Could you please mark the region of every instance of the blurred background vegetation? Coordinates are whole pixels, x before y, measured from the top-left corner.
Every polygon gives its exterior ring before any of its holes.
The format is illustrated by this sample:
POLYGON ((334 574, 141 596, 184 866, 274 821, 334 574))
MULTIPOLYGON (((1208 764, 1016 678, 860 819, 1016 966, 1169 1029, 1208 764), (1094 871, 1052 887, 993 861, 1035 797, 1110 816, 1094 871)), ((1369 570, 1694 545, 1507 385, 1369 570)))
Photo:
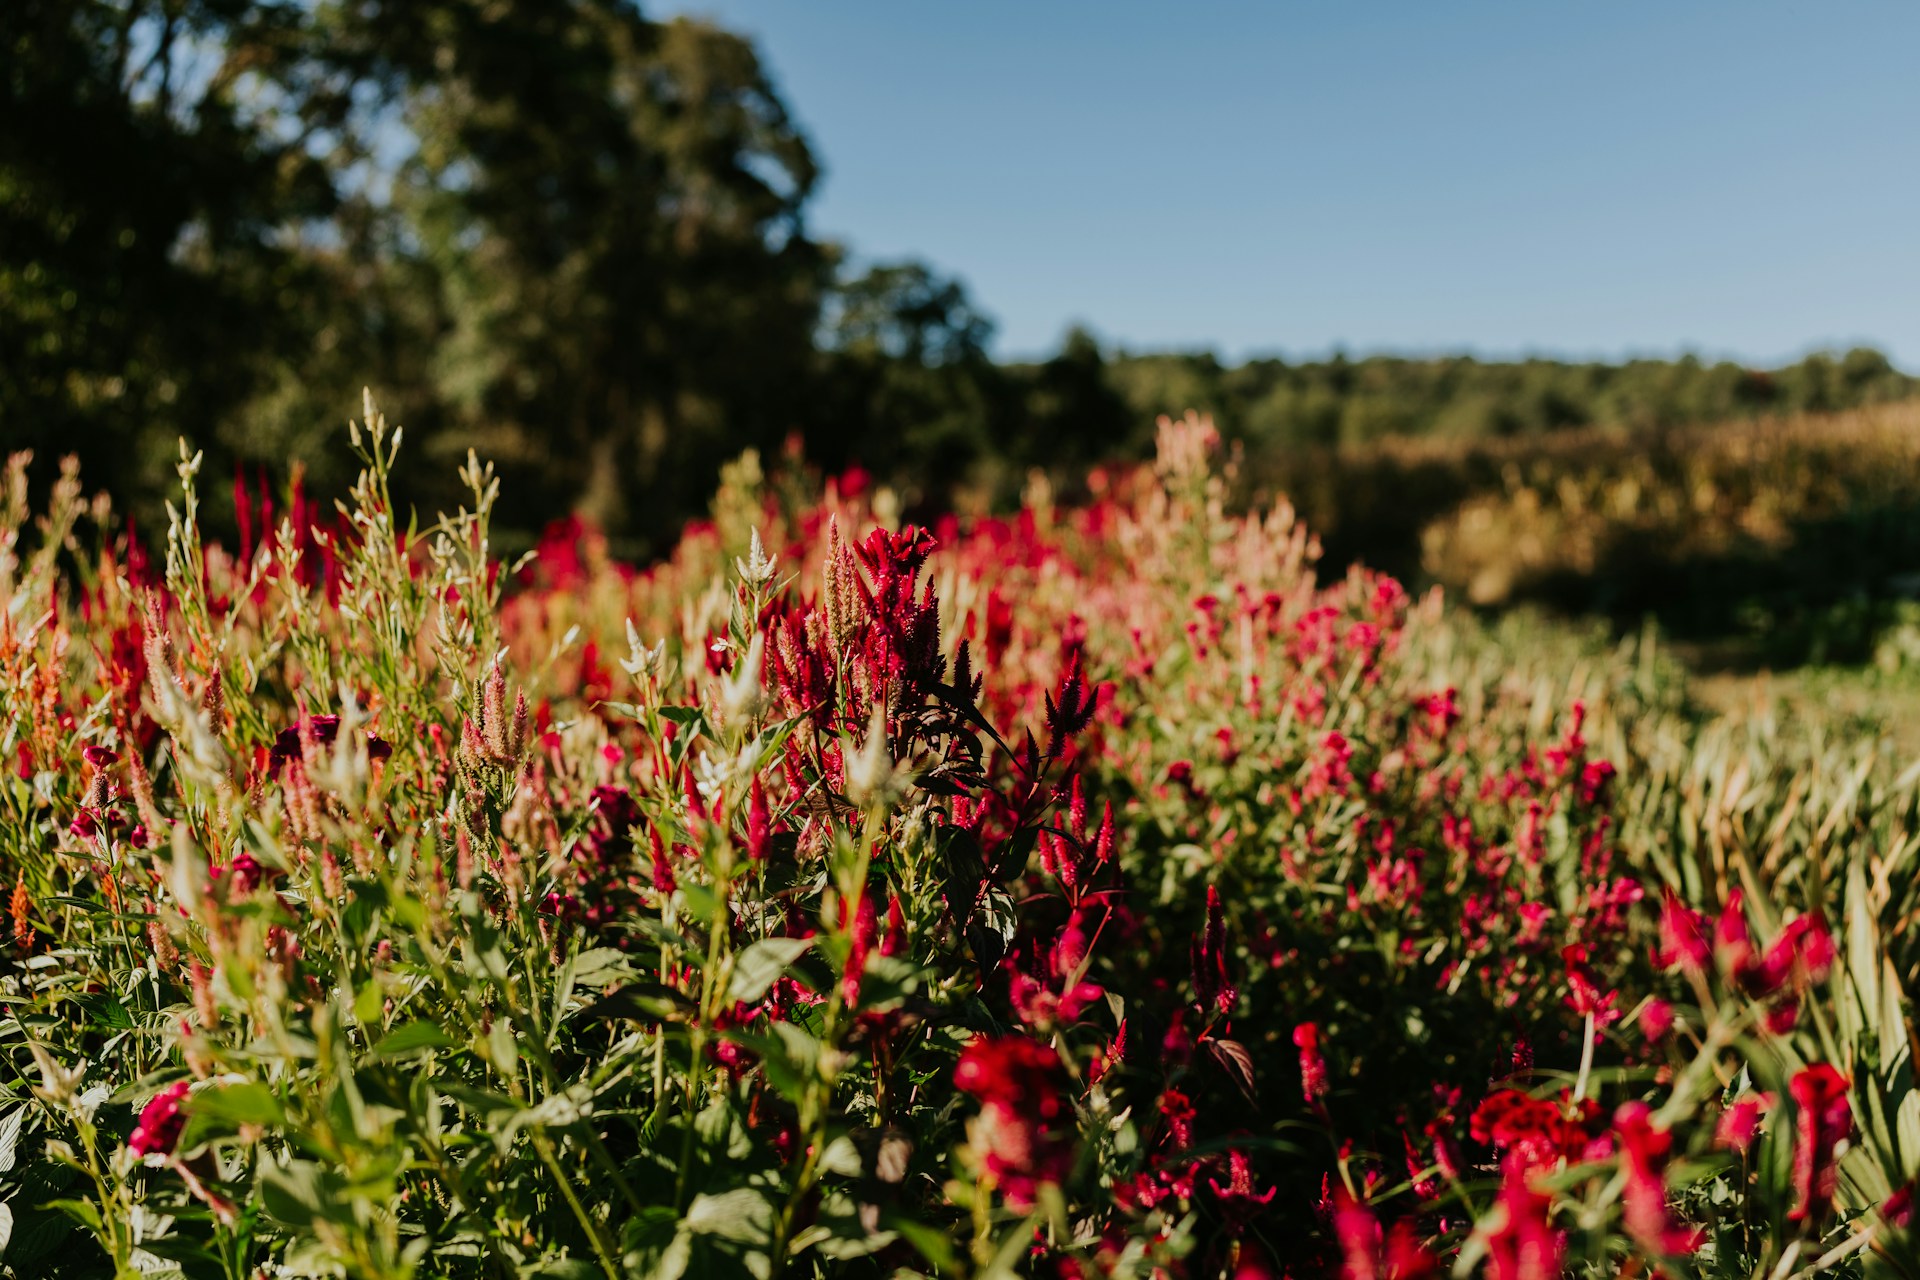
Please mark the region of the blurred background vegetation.
POLYGON ((1043 362, 995 362, 990 320, 957 280, 920 261, 867 262, 809 229, 817 155, 749 41, 697 20, 653 21, 624 0, 9 0, 0 13, 0 447, 34 449, 43 481, 65 453, 151 528, 180 436, 207 450, 209 471, 338 486, 344 454, 331 443, 362 384, 372 384, 410 437, 406 497, 426 512, 450 500, 455 459, 474 447, 508 475, 503 523, 523 542, 566 511, 596 520, 630 558, 656 552, 709 501, 721 463, 750 447, 772 455, 793 446, 830 471, 858 465, 919 510, 1010 503, 1039 468, 1067 492, 1090 463, 1145 455, 1158 413, 1200 408, 1243 448, 1248 493, 1289 492, 1340 564, 1358 557, 1496 609, 1531 602, 1632 628, 1651 616, 1722 665, 1839 661, 1904 666, 1920 550, 1915 411, 1899 408, 1920 386, 1873 350, 1823 354, 1767 371, 1685 358, 1612 364, 1370 356, 1226 364, 1207 353, 1126 353, 1076 330, 1043 362))

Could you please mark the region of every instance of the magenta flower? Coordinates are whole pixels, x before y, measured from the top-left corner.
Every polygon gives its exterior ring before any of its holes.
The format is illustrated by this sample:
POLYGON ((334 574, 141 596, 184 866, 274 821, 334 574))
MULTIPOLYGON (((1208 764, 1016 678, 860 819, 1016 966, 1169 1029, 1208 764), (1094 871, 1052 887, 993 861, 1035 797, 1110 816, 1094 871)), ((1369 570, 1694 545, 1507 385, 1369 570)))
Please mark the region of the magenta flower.
MULTIPOLYGON (((303 756, 302 731, 318 745, 329 746, 337 739, 340 721, 338 715, 319 715, 310 717, 278 733, 270 754, 269 771, 276 774, 288 763, 303 756)), ((391 756, 392 748, 386 741, 369 732, 367 736, 368 755, 371 760, 385 760, 391 756)))
POLYGON ((1298 1050, 1304 1100, 1319 1113, 1325 1115, 1324 1100, 1330 1089, 1326 1064, 1320 1049, 1320 1033, 1317 1024, 1309 1022, 1297 1025, 1291 1035, 1298 1050))
POLYGON ((1624 1224, 1635 1241, 1655 1256, 1687 1255, 1693 1253, 1703 1241, 1703 1232, 1674 1225, 1669 1212, 1665 1174, 1672 1147, 1672 1133, 1653 1124, 1651 1108, 1643 1101, 1624 1103, 1615 1114, 1614 1131, 1620 1145, 1622 1165, 1627 1177, 1623 1198, 1624 1224))
POLYGON ((1797 1203, 1788 1216, 1794 1221, 1820 1220, 1828 1210, 1837 1189, 1838 1169, 1834 1154, 1839 1143, 1851 1136, 1852 1129, 1848 1079, 1830 1064, 1816 1063, 1797 1073, 1788 1085, 1797 1109, 1794 1172, 1797 1203))
POLYGON ((1774 1106, 1775 1098, 1771 1092, 1747 1093, 1729 1105, 1720 1117, 1716 1126, 1715 1141, 1719 1145, 1744 1155, 1751 1147, 1757 1136, 1763 1116, 1774 1106))
POLYGON ((981 1102, 981 1113, 968 1129, 972 1147, 983 1171, 1017 1209, 1032 1206, 1041 1184, 1059 1182, 1072 1169, 1071 1107, 1065 1092, 1068 1081, 1056 1051, 1022 1036, 975 1038, 963 1051, 954 1073, 954 1085, 981 1102))
POLYGON ((154 1096, 143 1109, 128 1142, 129 1149, 137 1156, 172 1155, 187 1118, 181 1109, 181 1102, 187 1096, 190 1086, 187 1081, 179 1081, 154 1096))

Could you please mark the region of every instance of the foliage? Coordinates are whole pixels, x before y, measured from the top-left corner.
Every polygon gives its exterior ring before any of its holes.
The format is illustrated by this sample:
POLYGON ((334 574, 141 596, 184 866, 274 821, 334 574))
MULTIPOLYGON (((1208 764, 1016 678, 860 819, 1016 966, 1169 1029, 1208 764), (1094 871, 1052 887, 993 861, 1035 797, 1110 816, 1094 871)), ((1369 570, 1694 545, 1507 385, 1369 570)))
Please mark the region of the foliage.
POLYGON ((1482 606, 1530 600, 1634 623, 1654 615, 1669 633, 1780 664, 1878 661, 1899 665, 1897 624, 1920 552, 1912 531, 1920 502, 1914 462, 1920 454, 1920 404, 1909 402, 1846 414, 1732 424, 1629 441, 1580 434, 1529 449, 1385 449, 1376 464, 1399 473, 1405 506, 1436 511, 1419 532, 1423 574, 1482 606))
MULTIPOLYGON (((835 469, 857 463, 894 488, 912 510, 1010 510, 1036 468, 1069 489, 1092 463, 1151 454, 1154 418, 1167 403, 1208 408, 1261 472, 1355 474, 1334 451, 1410 436, 1460 441, 1539 436, 1573 427, 1636 431, 1766 413, 1846 409, 1913 394, 1914 381, 1864 349, 1763 372, 1688 358, 1614 365, 1378 357, 1223 364, 1212 355, 1108 352, 1078 328, 1043 362, 998 364, 987 357, 990 323, 958 281, 915 261, 858 263, 807 225, 820 170, 814 147, 750 41, 701 21, 651 19, 628 0, 17 0, 0 13, 0 343, 0 438, 38 453, 42 490, 60 451, 78 450, 90 476, 140 519, 158 526, 174 440, 189 433, 208 448, 208 475, 297 461, 330 493, 352 478, 329 442, 336 404, 369 377, 402 409, 415 444, 396 466, 396 501, 425 513, 461 499, 449 477, 470 445, 515 475, 496 517, 498 536, 525 546, 555 509, 578 509, 632 559, 667 548, 707 498, 722 461, 749 447, 770 455, 791 432, 835 469)), ((1417 536, 1391 494, 1370 500, 1363 487, 1337 507, 1302 502, 1339 563, 1359 558, 1407 575, 1417 570, 1417 536)), ((238 531, 223 492, 209 495, 210 528, 238 531)))
POLYGON ((1914 1274, 1907 1228, 1920 1139, 1905 994, 1914 980, 1916 774, 1894 775, 1872 745, 1693 716, 1659 655, 1512 647, 1366 570, 1320 582, 1314 542, 1285 506, 1235 516, 1209 424, 1162 422, 1154 467, 1094 473, 1087 504, 1058 506, 1037 486, 1019 516, 900 526, 883 492, 734 464, 708 521, 644 573, 619 565, 587 526, 561 525, 518 566, 492 558, 496 478, 470 459, 465 504, 424 530, 397 520, 390 486, 400 438, 370 405, 351 437, 363 469, 336 521, 305 510, 233 552, 201 537, 196 455, 158 566, 67 478, 36 520, 14 463, 0 533, 0 733, 15 767, 0 796, 0 861, 11 884, 0 1113, 1 1266, 20 1276, 1156 1275, 1539 1276, 1654 1268, 1682 1275, 1914 1274))
POLYGON ((1776 370, 1758 370, 1725 361, 1708 364, 1691 355, 1674 360, 1633 359, 1615 365, 1535 358, 1510 362, 1451 356, 1424 359, 1382 355, 1291 364, 1281 359, 1254 359, 1229 367, 1207 354, 1119 354, 1112 360, 1113 378, 1135 418, 1149 419, 1168 403, 1200 405, 1216 417, 1224 434, 1258 452, 1303 445, 1364 445, 1403 436, 1465 441, 1546 435, 1572 427, 1635 431, 1772 414, 1829 412, 1911 396, 1915 383, 1870 348, 1840 354, 1817 353, 1776 370))

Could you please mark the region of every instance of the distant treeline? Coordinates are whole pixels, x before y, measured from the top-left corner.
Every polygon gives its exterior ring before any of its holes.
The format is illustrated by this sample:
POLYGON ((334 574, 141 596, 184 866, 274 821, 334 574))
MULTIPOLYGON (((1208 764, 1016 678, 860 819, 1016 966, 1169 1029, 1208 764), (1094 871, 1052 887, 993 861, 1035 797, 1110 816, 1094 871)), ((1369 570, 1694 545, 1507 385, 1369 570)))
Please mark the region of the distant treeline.
POLYGON ((1398 436, 1469 440, 1535 436, 1569 427, 1593 426, 1637 430, 1771 414, 1834 411, 1909 397, 1920 385, 1872 349, 1854 349, 1842 355, 1819 353, 1778 369, 1753 369, 1729 362, 1706 363, 1691 355, 1671 360, 1638 359, 1619 364, 1581 363, 1535 358, 1516 361, 1485 361, 1467 356, 1412 358, 1386 356, 1293 363, 1260 358, 1230 367, 1207 355, 1141 355, 1114 359, 1109 378, 1136 415, 1155 405, 1191 406, 1212 412, 1223 430, 1254 445, 1364 444, 1398 436))
POLYGON ((210 476, 261 470, 283 485, 297 463, 322 490, 346 479, 338 435, 367 383, 407 431, 403 496, 429 511, 452 502, 455 465, 471 446, 512 476, 501 524, 523 536, 571 508, 605 524, 624 554, 645 555, 706 504, 722 462, 749 447, 773 453, 795 438, 817 466, 862 465, 918 506, 1005 502, 1037 467, 1071 477, 1098 459, 1145 456, 1157 414, 1202 408, 1255 453, 1427 434, 1463 439, 1524 435, 1580 425, 1649 427, 1776 411, 1847 408, 1911 394, 1915 383, 1866 350, 1763 372, 1687 359, 1604 365, 1376 357, 1225 365, 1207 355, 1126 355, 1074 331, 1051 360, 1009 365, 988 358, 991 324, 958 282, 918 262, 865 263, 811 231, 806 216, 820 172, 811 144, 748 40, 700 21, 652 21, 628 0, 361 0, 351 5, 284 0, 11 0, 0 16, 0 449, 33 448, 42 483, 61 454, 79 453, 87 479, 151 519, 171 486, 177 438, 205 449, 210 476))

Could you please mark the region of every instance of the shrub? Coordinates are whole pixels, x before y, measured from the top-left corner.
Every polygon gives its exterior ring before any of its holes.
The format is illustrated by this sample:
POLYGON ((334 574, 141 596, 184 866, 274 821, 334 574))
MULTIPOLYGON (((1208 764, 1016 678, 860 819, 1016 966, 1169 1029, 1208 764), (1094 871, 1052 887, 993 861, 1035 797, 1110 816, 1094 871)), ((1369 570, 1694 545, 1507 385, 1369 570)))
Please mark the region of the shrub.
POLYGON ((1903 1263, 1920 1128, 1903 991, 1912 980, 1914 777, 1766 730, 1692 718, 1653 659, 1515 651, 1365 570, 1326 584, 1289 509, 1232 516, 1204 421, 1164 422, 1154 468, 1094 474, 1085 506, 1058 509, 1038 486, 1018 517, 901 527, 886 496, 845 477, 817 489, 743 461, 671 558, 640 573, 614 564, 580 525, 561 525, 518 566, 489 554, 494 474, 469 459, 470 505, 424 528, 394 512, 387 481, 400 440, 371 406, 352 437, 365 471, 336 519, 288 518, 238 558, 199 538, 194 458, 159 567, 68 482, 31 527, 17 498, 0 533, 0 721, 15 769, 0 806, 12 925, 0 1038, 13 1069, 0 1134, 14 1274, 464 1276, 912 1274, 1498 1276, 1638 1270, 1769 1275, 1903 1263))

